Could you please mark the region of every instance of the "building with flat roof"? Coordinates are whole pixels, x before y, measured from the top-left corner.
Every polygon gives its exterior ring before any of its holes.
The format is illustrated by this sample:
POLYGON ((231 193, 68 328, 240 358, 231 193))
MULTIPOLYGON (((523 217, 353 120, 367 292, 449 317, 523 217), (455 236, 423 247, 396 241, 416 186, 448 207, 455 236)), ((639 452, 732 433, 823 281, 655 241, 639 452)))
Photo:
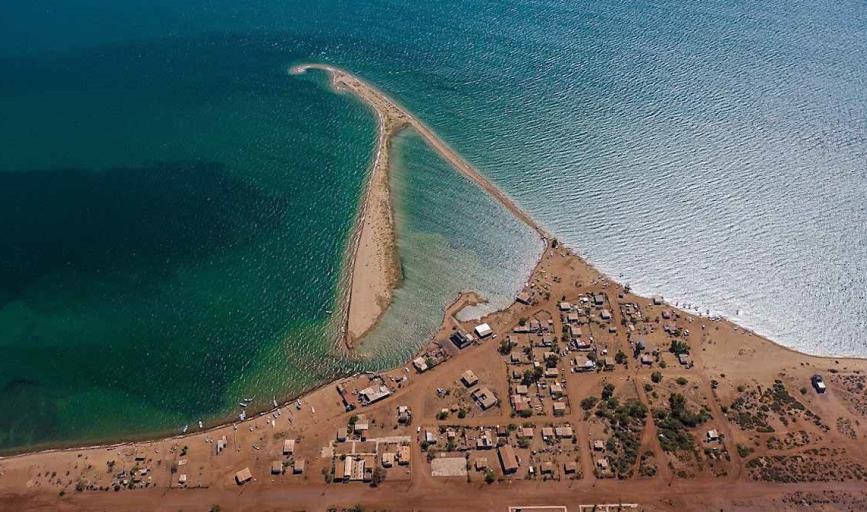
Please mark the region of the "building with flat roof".
POLYGON ((498 400, 492 391, 484 385, 472 392, 472 396, 483 410, 486 410, 498 404, 498 400))
POLYGON ((364 405, 369 405, 385 398, 391 395, 391 391, 386 385, 378 385, 374 386, 370 386, 360 391, 360 399, 364 405))

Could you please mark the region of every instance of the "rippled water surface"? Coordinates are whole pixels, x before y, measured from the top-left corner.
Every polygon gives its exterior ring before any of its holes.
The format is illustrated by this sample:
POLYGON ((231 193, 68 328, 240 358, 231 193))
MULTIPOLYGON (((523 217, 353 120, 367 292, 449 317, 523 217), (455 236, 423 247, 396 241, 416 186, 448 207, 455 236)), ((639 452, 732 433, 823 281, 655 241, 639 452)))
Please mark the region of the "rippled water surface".
POLYGON ((409 278, 364 358, 345 359, 332 350, 340 267, 375 139, 375 121, 363 104, 328 91, 320 76, 289 77, 287 66, 304 61, 328 62, 351 69, 383 88, 416 113, 555 234, 605 271, 639 289, 730 317, 789 346, 819 354, 867 354, 867 6, 857 1, 660 2, 305 2, 151 1, 32 1, 0 6, 0 349, 0 449, 123 437, 177 429, 196 420, 217 421, 237 413, 237 398, 254 393, 261 405, 347 371, 392 364, 416 348, 437 321, 443 304, 462 288, 478 286, 495 301, 507 300, 538 250, 525 231, 456 176, 410 133, 401 136, 395 180, 402 259, 409 278), (444 272, 443 279, 430 283, 431 272, 444 272))

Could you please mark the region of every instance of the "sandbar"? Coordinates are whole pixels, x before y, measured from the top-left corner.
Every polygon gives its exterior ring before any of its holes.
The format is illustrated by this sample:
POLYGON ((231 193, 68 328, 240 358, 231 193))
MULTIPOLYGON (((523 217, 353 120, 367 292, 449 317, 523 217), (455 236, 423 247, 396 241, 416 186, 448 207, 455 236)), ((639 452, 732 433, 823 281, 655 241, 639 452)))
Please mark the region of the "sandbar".
POLYGON ((400 264, 395 235, 394 218, 389 179, 389 150, 393 138, 402 128, 411 127, 454 169, 476 184, 516 217, 534 230, 542 240, 548 240, 551 236, 507 194, 491 182, 418 118, 376 87, 347 71, 326 64, 303 64, 291 68, 290 73, 299 74, 311 69, 328 72, 333 90, 351 92, 372 108, 378 117, 379 132, 375 155, 351 245, 348 266, 348 289, 345 301, 345 321, 343 339, 347 348, 352 348, 358 340, 373 328, 391 303, 395 286, 400 282, 400 264))

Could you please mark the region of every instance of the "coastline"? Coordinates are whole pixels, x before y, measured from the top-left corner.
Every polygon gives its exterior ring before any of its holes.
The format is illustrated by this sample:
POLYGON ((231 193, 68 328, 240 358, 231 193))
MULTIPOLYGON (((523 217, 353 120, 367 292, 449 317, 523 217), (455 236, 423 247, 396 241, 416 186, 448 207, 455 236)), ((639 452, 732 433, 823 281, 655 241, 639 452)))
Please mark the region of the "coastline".
MULTIPOLYGON (((648 504, 647 511, 708 510, 721 485, 727 490, 727 499, 772 495, 777 502, 806 487, 802 483, 758 482, 751 472, 764 453, 742 455, 733 447, 747 436, 721 409, 745 386, 762 386, 784 381, 790 390, 808 380, 813 373, 859 375, 867 371, 865 362, 802 355, 744 330, 729 321, 699 317, 633 294, 599 272, 567 247, 548 245, 528 280, 531 304, 515 303, 478 321, 488 322, 501 340, 525 317, 556 309, 562 293, 574 301, 575 293, 602 293, 612 304, 619 301, 637 304, 648 314, 646 326, 665 310, 674 314, 670 321, 693 332, 688 335, 695 367, 679 367, 668 353, 669 367, 660 366, 670 389, 685 389, 679 377, 689 378, 689 395, 706 397, 712 420, 695 434, 703 437, 705 428, 719 428, 732 456, 722 476, 702 476, 699 481, 675 475, 675 470, 661 464, 654 479, 603 479, 585 471, 581 479, 558 482, 518 479, 487 485, 462 479, 432 480, 423 449, 413 444, 411 478, 388 478, 384 484, 370 489, 352 483, 324 482, 319 473, 333 467, 334 429, 355 417, 371 418, 371 437, 404 435, 412 444, 417 428, 465 423, 468 428, 518 421, 501 412, 472 414, 465 420, 435 418, 442 406, 431 398, 440 386, 452 386, 469 367, 500 397, 508 393, 507 365, 497 340, 480 341, 460 351, 449 346, 452 355, 429 371, 416 373, 401 367, 379 373, 376 378, 391 385, 393 397, 348 412, 340 401, 337 384, 353 393, 375 381, 371 374, 358 374, 327 383, 303 395, 296 408, 289 403, 240 422, 159 440, 26 453, 0 458, 0 503, 19 504, 22 511, 49 509, 58 502, 90 509, 136 510, 143 499, 160 497, 160 510, 174 510, 197 499, 224 505, 246 503, 244 510, 280 497, 282 506, 325 511, 326 505, 359 503, 372 508, 403 509, 397 497, 414 500, 417 509, 451 510, 463 493, 473 488, 493 510, 528 498, 549 506, 582 497, 600 501, 611 495, 648 504), (153 485, 112 492, 104 486, 58 496, 58 489, 71 489, 77 481, 100 482, 113 477, 104 467, 135 468, 146 464, 155 478, 153 485), (271 462, 283 445, 283 439, 296 439, 296 456, 303 456, 309 465, 304 477, 268 474, 271 462), (413 413, 412 425, 392 426, 397 405, 408 405, 413 413), (249 466, 254 480, 240 488, 234 481, 235 472, 249 466), (214 445, 221 437, 230 443, 223 453, 214 454, 214 445), (65 470, 73 473, 66 481, 47 481, 65 470), (195 479, 179 485, 177 472, 195 479), (450 489, 443 496, 434 491, 450 489)), ((649 398, 644 392, 654 370, 631 362, 628 368, 565 376, 567 391, 576 401, 612 381, 619 389, 633 387, 644 402, 649 398)), ((427 348, 442 348, 455 328, 469 330, 478 322, 458 320, 453 313, 478 299, 472 292, 462 292, 444 311, 441 327, 427 348)), ((825 396, 805 395, 797 396, 825 418, 845 414, 833 390, 825 396)), ((571 421, 582 441, 592 438, 584 411, 577 407, 564 417, 532 416, 534 422, 571 421)), ((860 441, 830 437, 821 446, 844 446, 855 460, 867 459, 860 441)), ((670 456, 658 448, 652 420, 642 436, 643 451, 652 447, 657 463, 670 456)), ((813 483, 813 489, 844 492, 860 482, 813 483)), ((608 348, 627 350, 626 336, 620 328, 608 348)), ((811 422, 792 423, 792 429, 815 429, 811 422)), ((581 443, 581 449, 591 454, 589 443, 581 443)))
MULTIPOLYGON (((366 230, 368 204, 376 199, 381 203, 386 199, 373 193, 377 190, 387 189, 388 155, 391 139, 403 128, 409 126, 415 129, 433 148, 459 171, 487 192, 517 217, 535 230, 543 240, 550 240, 551 236, 503 192, 497 187, 489 182, 424 124, 374 87, 351 74, 332 66, 316 64, 304 64, 292 68, 291 72, 303 72, 309 68, 328 72, 336 91, 349 90, 373 107, 379 116, 379 130, 376 155, 366 189, 356 234, 360 240, 366 230)), ((149 441, 169 441, 189 438, 220 430, 230 426, 250 423, 275 411, 285 409, 294 397, 278 406, 261 412, 242 422, 225 422, 190 434, 143 438, 112 443, 72 446, 23 452, 0 457, 0 461, 36 455, 86 450, 96 450, 126 447, 149 441)), ((730 324, 734 330, 756 339, 760 343, 768 343, 774 350, 781 349, 794 358, 803 358, 830 363, 838 361, 865 361, 867 358, 848 356, 831 356, 810 354, 781 344, 723 317, 718 320, 703 319, 730 324)), ((367 258, 382 258, 383 251, 372 254, 362 253, 360 247, 365 246, 359 241, 354 243, 350 278, 354 283, 356 275, 369 274, 368 270, 359 270, 357 264, 367 258)), ((297 396, 305 399, 339 382, 353 378, 349 376, 323 383, 297 396)), ((599 280, 619 286, 616 281, 604 275, 575 252, 570 250, 571 254, 595 273, 599 280)), ((367 229, 372 234, 370 240, 389 241, 382 236, 383 230, 367 229)), ((382 218, 390 223, 391 243, 394 247, 393 212, 382 218)), ((545 249, 527 281, 532 280, 549 249, 545 249)), ((351 311, 353 299, 358 303, 359 295, 352 294, 351 286, 346 307, 351 311)), ((385 308, 382 308, 370 326, 373 327, 385 308)), ((670 306, 692 317, 695 313, 670 306)), ((353 348, 350 341, 346 347, 353 348)), ((503 312, 499 311, 489 317, 503 312)))

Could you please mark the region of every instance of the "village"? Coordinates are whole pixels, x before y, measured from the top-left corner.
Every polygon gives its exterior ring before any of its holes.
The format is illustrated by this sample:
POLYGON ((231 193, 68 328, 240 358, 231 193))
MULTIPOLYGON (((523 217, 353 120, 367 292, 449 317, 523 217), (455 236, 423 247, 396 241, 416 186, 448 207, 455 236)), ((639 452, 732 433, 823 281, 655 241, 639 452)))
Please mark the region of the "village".
MULTIPOLYGON (((677 486, 689 484, 708 488, 708 504, 715 489, 760 489, 768 504, 867 504, 867 450, 864 443, 864 391, 867 378, 864 361, 813 358, 777 347, 725 320, 686 313, 658 297, 646 299, 609 280, 555 242, 547 248, 529 282, 509 308, 478 320, 459 321, 457 312, 477 297, 462 296, 446 309, 442 327, 407 366, 344 378, 268 412, 215 429, 170 439, 11 457, 0 460, 0 496, 14 486, 27 488, 29 499, 72 503, 87 496, 158 492, 169 501, 186 493, 201 496, 202 503, 224 499, 240 504, 250 492, 277 492, 288 501, 306 496, 301 489, 319 489, 346 510, 357 496, 386 509, 425 508, 391 503, 385 494, 467 488, 490 494, 503 508, 547 502, 571 511, 614 506, 609 496, 618 496, 614 510, 702 509, 699 497, 677 501, 677 486), (797 484, 826 483, 827 488, 805 488, 797 484)), ((325 509, 331 502, 299 508, 325 509)))

